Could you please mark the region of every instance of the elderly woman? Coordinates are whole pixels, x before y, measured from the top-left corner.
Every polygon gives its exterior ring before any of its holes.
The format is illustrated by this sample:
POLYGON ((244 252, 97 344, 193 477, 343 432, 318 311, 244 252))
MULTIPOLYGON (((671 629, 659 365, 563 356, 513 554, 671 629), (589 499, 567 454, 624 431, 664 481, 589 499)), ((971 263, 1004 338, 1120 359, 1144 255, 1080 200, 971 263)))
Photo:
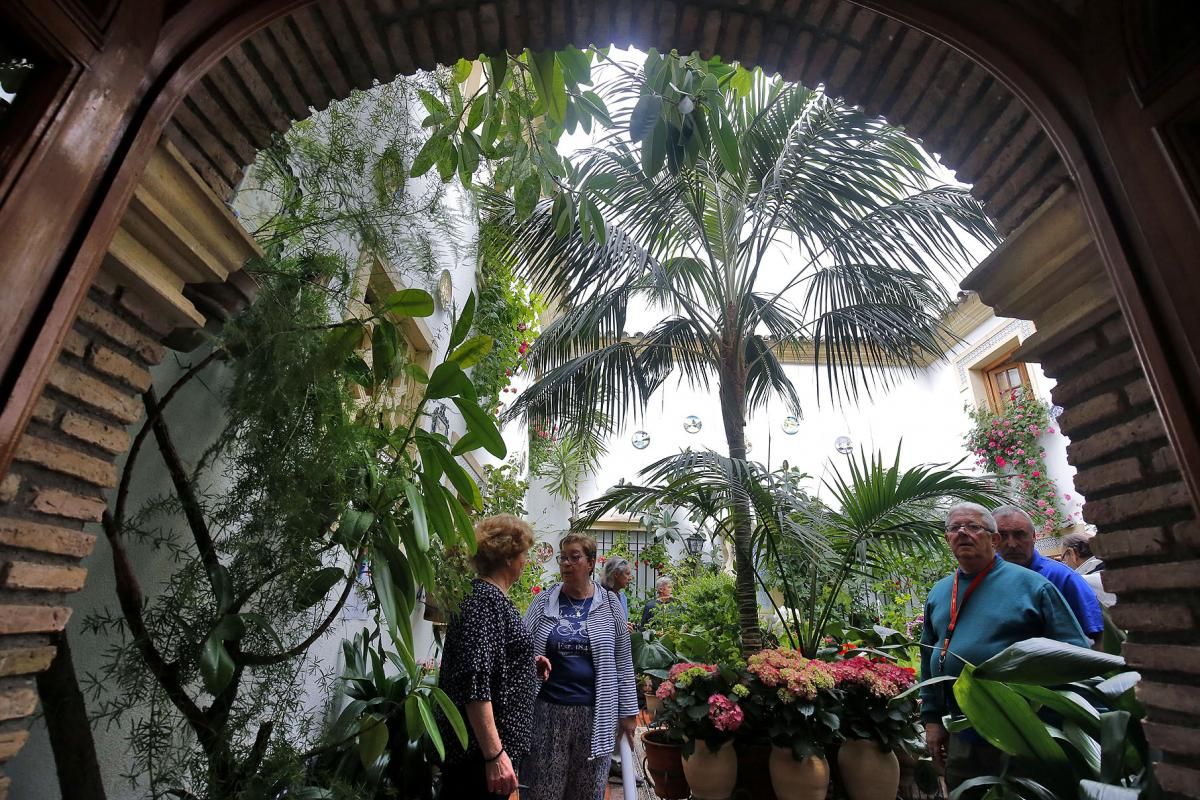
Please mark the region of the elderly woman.
MULTIPOLYGON (((628 620, 628 600, 625 591, 632 581, 632 565, 626 558, 619 556, 611 556, 605 562, 602 572, 601 586, 616 593, 628 620)), ((627 626, 632 632, 633 624, 627 621, 627 626)))
POLYGON ((617 730, 632 739, 638 710, 627 615, 616 593, 593 580, 597 543, 589 536, 572 533, 561 540, 558 559, 562 581, 558 586, 537 596, 526 613, 525 623, 532 636, 535 654, 547 656, 551 666, 534 707, 532 748, 522 775, 530 789, 522 792, 522 800, 602 800, 617 730))
POLYGON ((482 519, 475 527, 477 550, 471 561, 478 574, 458 613, 452 617, 446 635, 439 681, 442 688, 468 722, 468 747, 463 751, 444 717, 440 722, 447 749, 442 796, 456 798, 507 798, 518 788, 517 765, 530 749, 533 700, 537 693, 537 670, 546 671, 546 659, 535 659, 532 639, 506 592, 521 575, 534 538, 528 524, 508 514, 482 519))

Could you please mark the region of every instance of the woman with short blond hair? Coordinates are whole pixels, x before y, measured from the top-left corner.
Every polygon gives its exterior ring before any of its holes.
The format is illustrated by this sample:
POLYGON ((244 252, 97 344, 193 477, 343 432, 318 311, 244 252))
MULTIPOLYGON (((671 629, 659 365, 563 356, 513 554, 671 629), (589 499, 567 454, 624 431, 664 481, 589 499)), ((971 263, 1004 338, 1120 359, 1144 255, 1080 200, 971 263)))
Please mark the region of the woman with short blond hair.
POLYGON ((470 560, 479 576, 450 622, 445 639, 439 684, 468 722, 468 747, 462 750, 444 717, 440 721, 447 752, 442 775, 442 796, 457 798, 508 798, 518 785, 517 768, 531 746, 532 705, 537 692, 537 665, 531 638, 507 593, 522 573, 534 538, 530 525, 511 515, 499 515, 480 520, 474 528, 478 547, 470 560))

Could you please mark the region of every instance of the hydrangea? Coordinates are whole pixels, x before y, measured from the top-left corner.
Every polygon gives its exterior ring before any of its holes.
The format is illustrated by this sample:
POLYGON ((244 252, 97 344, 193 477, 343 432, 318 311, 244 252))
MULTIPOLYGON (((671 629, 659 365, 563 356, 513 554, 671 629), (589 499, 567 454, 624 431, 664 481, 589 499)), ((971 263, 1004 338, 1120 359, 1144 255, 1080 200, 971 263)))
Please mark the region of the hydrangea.
POLYGON ((805 658, 799 651, 791 648, 781 648, 761 652, 750 657, 747 670, 756 677, 767 687, 780 689, 779 698, 785 702, 800 698, 812 701, 820 691, 834 688, 835 680, 829 664, 805 658))
POLYGON ((898 666, 882 660, 875 660, 859 657, 836 662, 831 667, 838 687, 844 689, 865 689, 869 694, 882 699, 891 699, 913 685, 916 681, 915 671, 911 668, 898 666))
POLYGON ((715 728, 720 731, 731 733, 739 729, 744 719, 743 711, 738 704, 721 694, 715 693, 708 698, 709 716, 715 728))

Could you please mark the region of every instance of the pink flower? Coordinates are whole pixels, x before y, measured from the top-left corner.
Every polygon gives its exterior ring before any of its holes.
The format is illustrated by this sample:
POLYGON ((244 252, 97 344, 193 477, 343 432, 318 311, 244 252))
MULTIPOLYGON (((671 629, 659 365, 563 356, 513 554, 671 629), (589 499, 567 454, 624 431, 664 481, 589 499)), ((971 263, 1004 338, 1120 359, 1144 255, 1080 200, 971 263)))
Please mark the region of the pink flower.
POLYGON ((1039 473, 1041 472, 1036 470, 1031 473, 1031 477, 1036 478, 1040 477, 1041 473, 1039 473))
POLYGON ((655 693, 658 698, 664 700, 672 698, 675 693, 675 685, 670 681, 664 681, 657 689, 655 693))
POLYGON ((1064 499, 1068 501, 1069 501, 1073 498, 1072 497, 1070 493, 1065 493, 1064 495, 1064 499))
POLYGON ((1038 500, 1038 506, 1041 507, 1045 507, 1047 504, 1046 500, 1042 499, 1038 500))
POLYGON ((1045 431, 1049 434, 1053 434, 1057 431, 1052 427, 1048 427, 1045 431))
POLYGON ((713 694, 708 698, 709 716, 717 730, 725 732, 733 732, 739 729, 744 719, 742 708, 722 694, 713 694))
POLYGON ((542 587, 539 585, 532 587, 531 591, 534 595, 538 594, 542 591, 542 587))
POLYGON ((1048 515, 1052 516, 1056 514, 1057 512, 1055 508, 1051 507, 1045 509, 1045 513, 1048 515))
POLYGON ((517 330, 521 332, 525 331, 527 327, 525 323, 519 323, 517 326, 517 330))
POLYGON ((995 460, 998 467, 1004 467, 1007 463, 1005 459, 1001 456, 997 456, 995 460))

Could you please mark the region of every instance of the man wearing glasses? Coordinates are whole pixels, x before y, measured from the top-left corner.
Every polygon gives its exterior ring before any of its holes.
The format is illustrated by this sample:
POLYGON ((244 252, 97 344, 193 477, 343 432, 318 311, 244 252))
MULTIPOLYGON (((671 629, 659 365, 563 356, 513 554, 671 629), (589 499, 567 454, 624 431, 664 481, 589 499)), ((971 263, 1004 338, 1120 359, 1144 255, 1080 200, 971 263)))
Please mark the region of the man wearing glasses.
MULTIPOLYGON (((945 522, 945 538, 960 568, 931 588, 925 609, 921 641, 921 680, 961 673, 964 663, 979 664, 1011 645, 1030 638, 1043 637, 1083 647, 1091 646, 1069 606, 1055 586, 1036 572, 1002 560, 996 552, 1000 539, 995 518, 986 508, 971 502, 952 506, 945 522)), ((1004 755, 970 730, 950 735, 941 722, 944 715, 958 712, 949 681, 921 688, 921 708, 929 749, 936 765, 945 769, 946 782, 951 791, 972 777, 1001 774, 1004 755)))

